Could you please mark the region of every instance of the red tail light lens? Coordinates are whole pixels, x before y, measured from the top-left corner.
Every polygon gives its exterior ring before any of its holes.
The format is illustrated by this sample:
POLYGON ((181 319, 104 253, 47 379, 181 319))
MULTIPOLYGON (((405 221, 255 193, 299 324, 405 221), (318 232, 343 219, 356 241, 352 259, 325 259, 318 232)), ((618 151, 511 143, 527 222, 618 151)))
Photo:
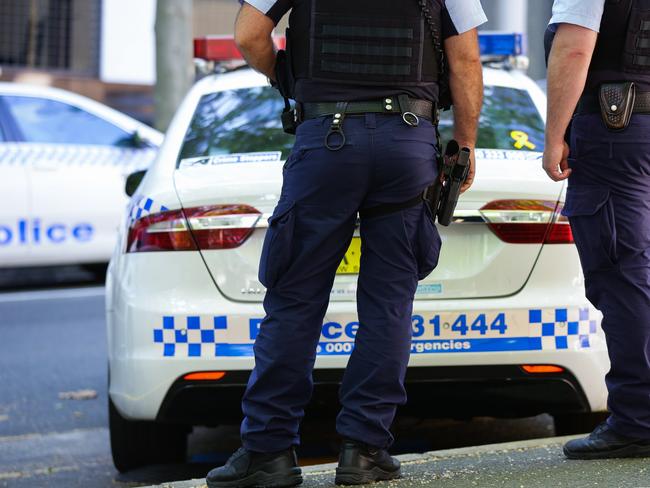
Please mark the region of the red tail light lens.
POLYGON ((257 222, 261 218, 261 213, 253 207, 246 205, 217 205, 170 211, 160 213, 141 218, 133 224, 130 230, 127 245, 127 252, 184 251, 198 250, 229 249, 235 248, 244 243, 252 233, 257 222))
POLYGON ((173 210, 150 215, 137 220, 130 228, 127 244, 127 252, 185 251, 196 250, 196 245, 189 231, 185 217, 181 210, 173 210))
POLYGON ((479 211, 493 232, 504 242, 522 244, 531 243, 562 244, 573 243, 573 238, 568 220, 561 215, 562 204, 553 201, 537 200, 497 200, 486 205, 479 211))
POLYGON ((221 206, 201 207, 184 210, 186 215, 190 228, 199 248, 203 250, 236 248, 245 242, 252 233, 261 215, 259 211, 249 205, 219 205, 221 206))

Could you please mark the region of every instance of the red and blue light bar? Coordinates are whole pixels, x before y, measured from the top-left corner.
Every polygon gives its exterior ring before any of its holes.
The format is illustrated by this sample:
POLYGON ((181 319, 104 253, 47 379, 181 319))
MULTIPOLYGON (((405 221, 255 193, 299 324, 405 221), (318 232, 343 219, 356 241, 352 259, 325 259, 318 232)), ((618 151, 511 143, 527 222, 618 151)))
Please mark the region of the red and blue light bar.
MULTIPOLYGON (((233 37, 231 36, 218 36, 207 36, 194 39, 194 57, 210 61, 223 62, 221 61, 243 60, 243 57, 239 51, 233 37)), ((286 45, 286 40, 284 36, 273 37, 277 49, 284 49, 286 45)))

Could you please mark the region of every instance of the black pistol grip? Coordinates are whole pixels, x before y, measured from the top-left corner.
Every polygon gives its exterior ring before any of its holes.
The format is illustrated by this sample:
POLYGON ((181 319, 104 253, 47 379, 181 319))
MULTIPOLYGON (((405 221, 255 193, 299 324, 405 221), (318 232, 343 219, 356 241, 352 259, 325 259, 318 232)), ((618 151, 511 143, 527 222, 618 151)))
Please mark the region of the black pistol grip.
POLYGON ((448 226, 452 221, 454 212, 460 196, 460 190, 466 179, 469 171, 470 163, 470 148, 464 147, 459 152, 458 157, 450 175, 450 180, 446 186, 446 193, 444 201, 440 208, 438 216, 438 222, 444 226, 448 226))
POLYGON ((456 165, 454 177, 460 178, 464 181, 467 177, 469 171, 471 150, 467 147, 463 147, 460 151, 456 165))

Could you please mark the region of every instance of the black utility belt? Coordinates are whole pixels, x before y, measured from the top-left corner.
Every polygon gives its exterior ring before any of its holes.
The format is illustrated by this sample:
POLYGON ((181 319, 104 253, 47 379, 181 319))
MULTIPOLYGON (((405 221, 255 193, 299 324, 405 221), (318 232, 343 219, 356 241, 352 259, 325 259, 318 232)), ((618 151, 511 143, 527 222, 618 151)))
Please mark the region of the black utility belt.
POLYGON ((575 115, 600 113, 603 120, 608 129, 612 131, 624 130, 629 124, 632 114, 650 114, 650 92, 643 92, 637 91, 634 82, 622 82, 618 83, 605 83, 600 86, 597 95, 583 95, 580 99, 576 108, 575 115))
POLYGON ((418 127, 421 118, 437 124, 437 107, 430 101, 410 98, 406 95, 393 96, 378 100, 351 102, 312 102, 299 104, 297 112, 297 119, 299 123, 305 120, 326 116, 333 116, 330 126, 323 143, 328 150, 335 151, 342 149, 346 143, 346 138, 343 128, 346 116, 372 113, 401 115, 404 122, 411 127, 418 127))
POLYGON ((317 118, 323 116, 333 116, 343 111, 347 115, 358 115, 367 113, 390 114, 402 115, 406 123, 410 125, 417 125, 417 120, 421 118, 432 122, 435 118, 435 106, 431 101, 400 96, 395 96, 377 100, 340 103, 342 102, 327 102, 301 103, 301 119, 305 120, 317 118))

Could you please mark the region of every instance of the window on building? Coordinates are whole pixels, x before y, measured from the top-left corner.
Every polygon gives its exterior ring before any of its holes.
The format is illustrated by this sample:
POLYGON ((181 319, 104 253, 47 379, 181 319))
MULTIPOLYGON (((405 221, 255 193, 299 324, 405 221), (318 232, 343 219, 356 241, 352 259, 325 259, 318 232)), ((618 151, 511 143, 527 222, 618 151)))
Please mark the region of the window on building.
POLYGON ((127 147, 133 147, 133 136, 126 131, 101 118, 78 107, 61 102, 43 98, 24 96, 3 96, 2 98, 26 142, 91 145, 101 145, 127 147))
POLYGON ((52 69, 68 71, 80 74, 96 75, 98 71, 101 0, 1 0, 0 5, 0 65, 6 67, 52 69))

